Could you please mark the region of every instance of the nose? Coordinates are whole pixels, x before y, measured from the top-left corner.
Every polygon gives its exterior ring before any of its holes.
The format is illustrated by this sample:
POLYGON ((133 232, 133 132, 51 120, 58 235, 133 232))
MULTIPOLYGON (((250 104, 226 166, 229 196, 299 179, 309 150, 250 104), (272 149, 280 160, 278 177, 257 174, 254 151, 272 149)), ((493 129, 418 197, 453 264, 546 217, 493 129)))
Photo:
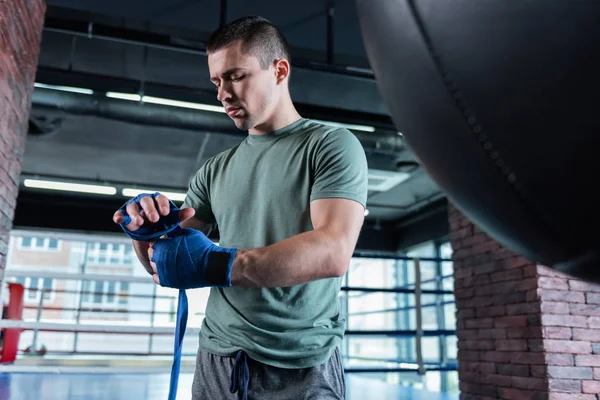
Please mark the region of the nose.
POLYGON ((218 87, 217 98, 220 102, 223 102, 231 99, 232 95, 229 87, 230 86, 225 83, 223 83, 218 87))

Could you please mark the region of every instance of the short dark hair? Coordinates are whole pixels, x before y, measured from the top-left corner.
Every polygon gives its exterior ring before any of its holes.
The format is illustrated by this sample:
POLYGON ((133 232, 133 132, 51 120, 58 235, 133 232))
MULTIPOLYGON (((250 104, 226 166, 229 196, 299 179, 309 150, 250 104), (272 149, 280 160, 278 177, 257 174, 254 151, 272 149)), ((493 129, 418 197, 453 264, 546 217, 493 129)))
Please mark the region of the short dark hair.
POLYGON ((268 20, 262 17, 256 16, 249 16, 237 19, 221 27, 212 33, 208 41, 207 48, 208 53, 216 51, 225 47, 239 40, 242 40, 242 47, 243 51, 253 53, 259 60, 261 67, 265 69, 269 67, 277 59, 284 58, 291 62, 291 56, 289 46, 287 40, 278 28, 268 20))

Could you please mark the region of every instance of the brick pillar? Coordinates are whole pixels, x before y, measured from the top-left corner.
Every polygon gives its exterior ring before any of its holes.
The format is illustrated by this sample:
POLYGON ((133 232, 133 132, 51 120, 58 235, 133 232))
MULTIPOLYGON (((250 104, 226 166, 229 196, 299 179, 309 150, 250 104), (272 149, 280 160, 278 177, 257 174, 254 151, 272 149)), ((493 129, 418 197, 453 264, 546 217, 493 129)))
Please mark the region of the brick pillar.
POLYGON ((600 286, 586 283, 532 262, 502 247, 461 214, 456 208, 450 206, 449 215, 454 264, 455 290, 457 315, 458 356, 461 399, 600 400, 600 286))
POLYGON ((24 152, 30 107, 31 96, 36 72, 46 5, 43 0, 1 0, 0 5, 0 281, 3 277, 9 235, 15 210, 22 156, 24 152))

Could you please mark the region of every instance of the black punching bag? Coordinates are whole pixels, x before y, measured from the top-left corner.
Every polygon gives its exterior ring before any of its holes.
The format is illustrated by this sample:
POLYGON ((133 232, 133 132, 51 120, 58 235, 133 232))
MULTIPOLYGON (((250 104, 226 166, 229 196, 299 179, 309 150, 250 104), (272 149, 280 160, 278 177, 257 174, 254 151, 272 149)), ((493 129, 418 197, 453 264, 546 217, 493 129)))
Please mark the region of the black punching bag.
POLYGON ((600 194, 600 166, 600 1, 548 0, 357 0, 358 13, 365 46, 383 98, 397 127, 432 178, 462 212, 498 242, 529 259, 586 280, 600 282, 600 194))

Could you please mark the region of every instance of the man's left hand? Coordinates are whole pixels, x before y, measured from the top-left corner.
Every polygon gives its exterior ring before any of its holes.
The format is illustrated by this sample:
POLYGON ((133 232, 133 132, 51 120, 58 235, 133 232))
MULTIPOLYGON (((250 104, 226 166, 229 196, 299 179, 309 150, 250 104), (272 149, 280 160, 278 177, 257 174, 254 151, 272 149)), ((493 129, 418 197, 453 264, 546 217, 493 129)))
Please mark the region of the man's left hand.
POLYGON ((189 228, 180 228, 155 241, 151 241, 148 250, 148 254, 153 272, 153 281, 162 286, 181 289, 199 288, 212 286, 217 287, 231 287, 231 270, 237 249, 218 247, 200 231, 189 228))

